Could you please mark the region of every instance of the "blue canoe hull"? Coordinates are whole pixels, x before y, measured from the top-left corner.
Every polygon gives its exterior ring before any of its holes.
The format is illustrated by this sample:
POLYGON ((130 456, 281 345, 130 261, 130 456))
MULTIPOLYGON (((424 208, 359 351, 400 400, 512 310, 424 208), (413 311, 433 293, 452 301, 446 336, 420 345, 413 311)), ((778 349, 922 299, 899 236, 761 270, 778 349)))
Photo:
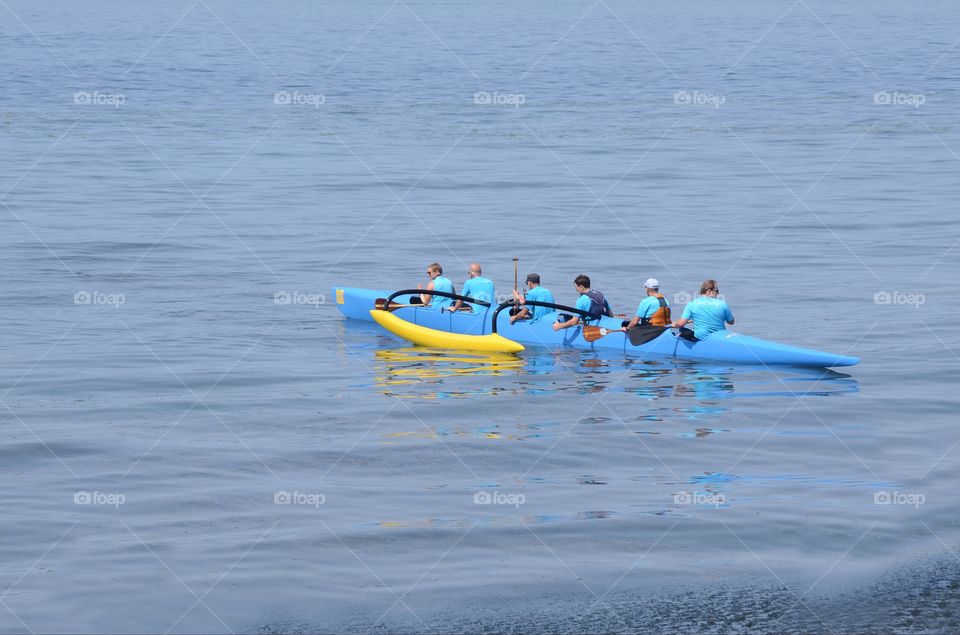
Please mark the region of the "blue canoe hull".
MULTIPOLYGON (((498 332, 503 336, 526 345, 557 348, 564 347, 590 350, 619 351, 637 357, 670 357, 697 360, 709 360, 740 364, 827 367, 853 366, 859 362, 858 358, 787 345, 726 331, 717 332, 698 342, 691 342, 677 336, 669 330, 646 344, 633 346, 624 333, 613 333, 591 343, 583 340, 581 327, 553 331, 554 315, 548 315, 536 322, 524 321, 510 324, 508 312, 503 310, 498 317, 498 332)), ((427 307, 397 309, 393 312, 396 316, 415 324, 447 332, 474 335, 484 335, 492 332, 491 326, 493 310, 477 307, 474 313, 461 312, 453 313, 427 307)), ((372 322, 370 314, 376 299, 389 297, 391 291, 344 287, 333 287, 337 308, 345 317, 372 322)), ((603 317, 598 326, 614 329, 621 328, 621 320, 603 317)), ((409 302, 409 295, 394 299, 400 303, 409 302)))

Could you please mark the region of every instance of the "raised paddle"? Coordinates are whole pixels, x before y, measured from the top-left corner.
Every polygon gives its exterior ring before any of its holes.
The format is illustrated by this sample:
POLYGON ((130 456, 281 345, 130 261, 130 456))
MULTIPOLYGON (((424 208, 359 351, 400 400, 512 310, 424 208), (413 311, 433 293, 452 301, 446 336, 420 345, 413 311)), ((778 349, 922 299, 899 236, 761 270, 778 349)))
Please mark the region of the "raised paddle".
POLYGON ((514 289, 515 294, 519 292, 518 285, 518 257, 513 257, 514 271, 514 276, 515 280, 514 289))

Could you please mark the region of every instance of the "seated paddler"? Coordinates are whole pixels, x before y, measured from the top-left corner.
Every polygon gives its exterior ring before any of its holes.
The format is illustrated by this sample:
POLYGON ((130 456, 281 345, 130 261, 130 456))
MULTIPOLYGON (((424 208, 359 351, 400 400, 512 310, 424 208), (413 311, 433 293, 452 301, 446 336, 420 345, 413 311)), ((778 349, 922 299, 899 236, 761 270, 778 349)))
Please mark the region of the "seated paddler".
MULTIPOLYGON (((483 276, 480 264, 473 263, 469 265, 468 278, 462 288, 461 295, 492 304, 495 302, 495 290, 494 283, 489 279, 483 276)), ((449 308, 450 312, 457 311, 462 309, 471 311, 474 310, 473 306, 458 299, 449 308)))
POLYGON ((649 278, 645 283, 646 296, 640 301, 635 315, 627 325, 625 329, 630 329, 640 325, 646 325, 662 327, 671 325, 671 313, 669 304, 660 291, 658 279, 649 278))
POLYGON ((519 305, 518 311, 510 316, 511 323, 521 320, 530 319, 532 323, 553 312, 552 308, 531 305, 526 306, 527 301, 554 303, 554 299, 551 292, 542 286, 540 275, 536 273, 531 273, 526 276, 526 290, 523 296, 514 290, 514 297, 519 305))
MULTIPOLYGON (((575 305, 577 309, 586 313, 586 317, 579 314, 570 317, 564 321, 560 321, 553 324, 554 331, 568 328, 582 324, 585 325, 592 321, 598 320, 602 317, 614 317, 609 304, 601 292, 591 288, 591 279, 586 275, 582 274, 575 277, 574 284, 575 290, 580 294, 575 305)), ((567 315, 561 314, 561 320, 567 315)))
POLYGON ((423 304, 428 305, 432 308, 441 308, 449 305, 451 300, 442 296, 429 294, 429 291, 437 291, 445 293, 455 293, 453 283, 447 278, 442 275, 443 270, 441 265, 435 262, 429 265, 427 269, 427 275, 430 280, 425 289, 421 283, 418 283, 417 288, 425 291, 420 297, 423 304))

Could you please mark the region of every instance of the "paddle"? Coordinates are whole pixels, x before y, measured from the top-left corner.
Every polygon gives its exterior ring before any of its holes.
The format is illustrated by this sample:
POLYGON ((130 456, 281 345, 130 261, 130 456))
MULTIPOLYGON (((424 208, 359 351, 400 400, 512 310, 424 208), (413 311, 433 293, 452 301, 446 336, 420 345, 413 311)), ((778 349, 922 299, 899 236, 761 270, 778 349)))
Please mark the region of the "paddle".
POLYGON ((628 330, 624 329, 608 329, 601 327, 587 325, 583 327, 582 333, 584 338, 587 342, 594 342, 610 334, 626 332, 628 338, 633 346, 637 346, 648 343, 657 337, 670 327, 665 327, 645 325, 638 326, 628 330))
POLYGON ((423 305, 419 303, 413 304, 402 304, 394 302, 389 302, 389 308, 387 305, 387 298, 379 298, 375 300, 375 310, 382 310, 393 311, 401 308, 422 307, 423 305))
POLYGON ((588 325, 583 327, 582 331, 583 337, 587 342, 594 342, 612 333, 619 333, 624 332, 625 329, 608 329, 601 327, 588 325))

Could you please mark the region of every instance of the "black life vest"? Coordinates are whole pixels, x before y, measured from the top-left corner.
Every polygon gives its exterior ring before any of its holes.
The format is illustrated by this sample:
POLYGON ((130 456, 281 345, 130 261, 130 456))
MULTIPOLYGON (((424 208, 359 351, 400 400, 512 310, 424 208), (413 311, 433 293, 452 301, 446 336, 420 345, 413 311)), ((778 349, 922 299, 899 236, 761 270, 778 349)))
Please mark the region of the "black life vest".
POLYGON ((601 316, 614 317, 609 304, 601 292, 592 289, 585 294, 590 300, 591 304, 588 310, 590 317, 587 319, 598 320, 601 316))

